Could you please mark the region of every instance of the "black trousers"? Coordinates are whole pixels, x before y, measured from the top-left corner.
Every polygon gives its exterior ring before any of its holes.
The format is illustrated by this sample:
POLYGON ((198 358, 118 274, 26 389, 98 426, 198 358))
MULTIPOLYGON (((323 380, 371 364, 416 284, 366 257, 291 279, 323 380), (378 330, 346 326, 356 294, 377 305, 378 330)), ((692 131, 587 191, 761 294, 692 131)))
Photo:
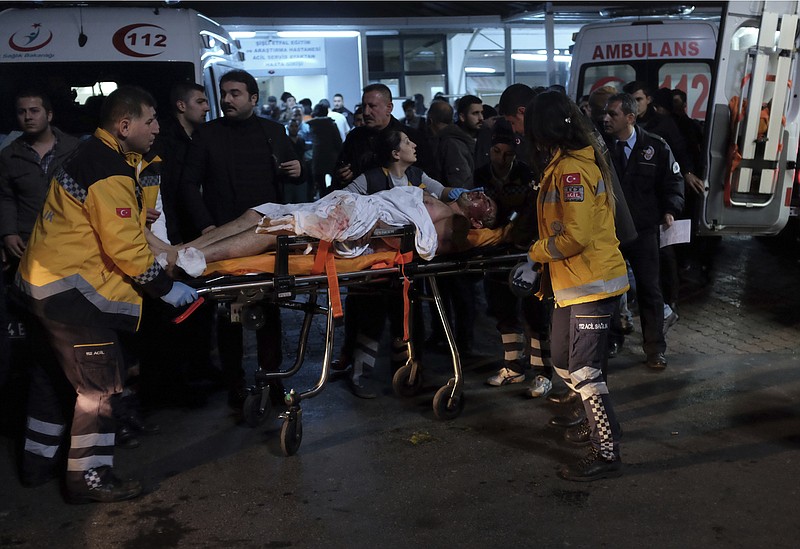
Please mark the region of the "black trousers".
POLYGON ((607 460, 619 456, 620 428, 610 401, 608 387, 603 374, 607 364, 608 335, 612 313, 618 302, 618 296, 598 301, 554 308, 552 327, 552 356, 555 371, 569 387, 578 392, 581 396, 585 412, 591 429, 590 436, 591 443, 607 460))
POLYGON ((638 238, 620 248, 623 254, 630 263, 636 283, 636 291, 643 336, 643 349, 648 358, 666 351, 666 344, 663 332, 663 319, 664 303, 660 283, 660 263, 658 237, 656 231, 648 232, 640 231, 638 238))
POLYGON ((484 279, 484 287, 489 315, 496 319, 496 327, 501 336, 504 352, 504 366, 518 373, 524 373, 524 365, 519 362, 527 345, 530 366, 539 374, 552 379, 552 366, 550 348, 550 326, 552 311, 552 299, 541 300, 534 295, 521 299, 511 292, 508 285, 508 273, 488 273, 484 279))
POLYGON ((117 333, 112 329, 62 324, 48 319, 31 317, 28 322, 33 350, 33 367, 28 405, 28 419, 22 464, 24 474, 34 474, 54 465, 68 422, 65 411, 69 403, 74 402, 67 470, 77 472, 106 465, 113 466, 116 423, 112 411, 112 396, 122 392, 124 363, 117 333), (73 388, 71 395, 65 388, 65 380, 73 388))
MULTIPOLYGON (((217 341, 222 370, 223 380, 229 390, 237 390, 245 387, 245 374, 242 363, 244 353, 243 340, 243 326, 239 323, 231 323, 230 318, 220 315, 217 319, 217 341)), ((257 355, 258 367, 264 371, 273 372, 279 370, 282 360, 282 330, 280 314, 280 309, 276 304, 266 303, 262 305, 265 317, 265 324, 256 331, 257 355)))

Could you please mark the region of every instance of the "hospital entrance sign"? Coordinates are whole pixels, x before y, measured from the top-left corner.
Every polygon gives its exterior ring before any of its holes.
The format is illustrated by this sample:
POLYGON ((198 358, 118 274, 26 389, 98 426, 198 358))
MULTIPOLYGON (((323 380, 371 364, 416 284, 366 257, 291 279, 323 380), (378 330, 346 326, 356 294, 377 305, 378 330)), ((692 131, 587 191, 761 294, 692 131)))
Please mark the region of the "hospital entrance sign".
POLYGON ((326 69, 325 50, 325 38, 254 38, 252 39, 239 39, 245 55, 244 69, 261 72, 266 70, 271 75, 307 74, 309 70, 318 71, 326 69))

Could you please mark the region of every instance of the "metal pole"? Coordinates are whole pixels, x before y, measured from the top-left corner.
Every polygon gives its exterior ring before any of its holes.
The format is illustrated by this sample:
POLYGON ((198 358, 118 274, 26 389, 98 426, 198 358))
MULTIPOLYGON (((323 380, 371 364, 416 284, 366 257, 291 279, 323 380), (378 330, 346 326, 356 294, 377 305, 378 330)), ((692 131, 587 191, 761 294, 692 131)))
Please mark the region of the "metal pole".
POLYGON ((555 40, 554 39, 554 16, 551 2, 547 2, 545 9, 545 34, 547 57, 546 66, 548 86, 556 83, 556 67, 554 59, 555 40))

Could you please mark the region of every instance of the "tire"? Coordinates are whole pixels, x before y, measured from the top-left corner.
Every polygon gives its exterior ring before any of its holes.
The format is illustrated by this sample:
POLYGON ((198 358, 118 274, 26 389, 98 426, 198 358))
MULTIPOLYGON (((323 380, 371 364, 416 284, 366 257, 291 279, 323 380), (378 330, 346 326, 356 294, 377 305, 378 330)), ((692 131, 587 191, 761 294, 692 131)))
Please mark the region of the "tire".
POLYGON ((300 417, 296 417, 295 419, 285 419, 281 429, 280 438, 281 448, 285 456, 290 456, 295 454, 299 448, 302 441, 302 423, 300 417))
POLYGON ((416 395, 420 392, 423 382, 421 369, 417 367, 417 375, 411 383, 411 376, 413 365, 407 364, 398 369, 395 373, 392 380, 392 386, 395 394, 399 397, 412 397, 416 395))
POLYGON ((451 397, 453 387, 452 382, 438 390, 433 400, 433 410, 436 417, 441 420, 452 420, 459 416, 463 410, 464 406, 464 399, 463 392, 451 397))
POLYGON ((261 425, 266 421, 270 414, 270 401, 268 395, 269 388, 268 387, 259 392, 249 394, 245 399, 242 410, 244 419, 248 426, 253 427, 257 427, 261 425), (263 411, 261 411, 261 402, 264 395, 264 391, 268 391, 263 411))

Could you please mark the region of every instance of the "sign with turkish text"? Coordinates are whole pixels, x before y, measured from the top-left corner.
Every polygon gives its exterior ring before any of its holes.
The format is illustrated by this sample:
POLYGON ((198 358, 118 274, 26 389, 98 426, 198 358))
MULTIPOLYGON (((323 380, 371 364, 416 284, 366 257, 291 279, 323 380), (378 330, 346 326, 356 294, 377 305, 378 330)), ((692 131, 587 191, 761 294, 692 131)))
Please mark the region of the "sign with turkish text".
POLYGON ((275 38, 240 39, 242 49, 245 53, 245 69, 250 70, 262 70, 267 69, 270 73, 291 74, 293 70, 326 69, 325 50, 325 38, 291 38, 287 39, 275 38))

